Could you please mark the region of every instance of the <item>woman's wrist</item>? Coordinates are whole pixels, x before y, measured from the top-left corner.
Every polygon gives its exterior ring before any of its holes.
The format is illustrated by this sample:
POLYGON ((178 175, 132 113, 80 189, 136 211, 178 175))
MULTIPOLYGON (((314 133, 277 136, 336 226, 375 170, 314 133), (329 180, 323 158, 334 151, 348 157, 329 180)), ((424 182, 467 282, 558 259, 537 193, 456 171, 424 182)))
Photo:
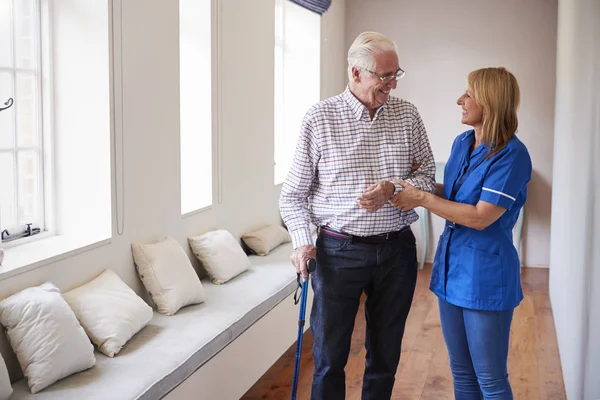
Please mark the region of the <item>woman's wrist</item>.
POLYGON ((431 193, 423 191, 421 191, 419 201, 419 205, 425 208, 428 206, 433 195, 431 193))

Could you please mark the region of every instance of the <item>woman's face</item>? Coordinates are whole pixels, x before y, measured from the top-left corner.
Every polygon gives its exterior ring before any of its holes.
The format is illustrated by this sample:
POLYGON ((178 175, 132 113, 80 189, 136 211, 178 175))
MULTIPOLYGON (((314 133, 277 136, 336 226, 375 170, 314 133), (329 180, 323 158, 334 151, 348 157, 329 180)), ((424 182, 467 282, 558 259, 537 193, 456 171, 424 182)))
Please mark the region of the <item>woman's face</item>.
POLYGON ((466 92, 459 97, 456 103, 462 107, 462 112, 461 123, 475 127, 480 126, 483 122, 483 108, 475 99, 474 93, 470 87, 467 87, 466 92))

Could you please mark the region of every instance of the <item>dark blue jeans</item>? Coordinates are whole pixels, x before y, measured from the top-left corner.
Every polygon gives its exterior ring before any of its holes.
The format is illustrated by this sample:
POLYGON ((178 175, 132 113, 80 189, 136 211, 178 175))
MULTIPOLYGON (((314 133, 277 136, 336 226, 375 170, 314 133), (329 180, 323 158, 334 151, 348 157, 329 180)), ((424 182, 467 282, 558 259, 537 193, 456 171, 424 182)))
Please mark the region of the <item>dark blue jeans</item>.
POLYGON ((365 345, 367 351, 362 393, 362 400, 382 400, 390 398, 400 357, 401 343, 406 320, 413 297, 417 274, 416 245, 412 231, 408 228, 396 239, 383 244, 366 244, 329 236, 321 232, 317 239, 317 267, 312 279, 314 295, 310 321, 314 341, 313 350, 315 369, 313 378, 311 399, 316 400, 343 400, 345 396, 345 377, 344 368, 348 359, 355 319, 359 306, 362 293, 366 292, 365 313, 367 323, 365 345))
POLYGON ((513 400, 512 391, 508 380, 507 363, 510 329, 513 313, 513 309, 505 311, 482 311, 463 308, 451 304, 439 298, 440 317, 443 333, 448 350, 451 368, 454 380, 454 392, 456 400, 478 400, 482 399, 507 400, 513 400))

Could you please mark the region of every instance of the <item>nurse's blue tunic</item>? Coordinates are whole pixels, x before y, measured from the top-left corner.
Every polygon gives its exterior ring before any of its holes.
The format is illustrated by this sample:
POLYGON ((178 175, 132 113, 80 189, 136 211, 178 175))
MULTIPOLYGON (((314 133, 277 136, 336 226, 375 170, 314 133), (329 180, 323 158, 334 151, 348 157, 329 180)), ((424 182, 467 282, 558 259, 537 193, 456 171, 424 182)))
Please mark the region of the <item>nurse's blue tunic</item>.
POLYGON ((431 277, 430 288, 438 297, 454 305, 471 309, 495 311, 506 310, 516 307, 524 297, 520 282, 520 262, 512 240, 512 230, 527 196, 527 185, 531 178, 532 166, 527 148, 516 136, 498 153, 486 159, 490 148, 480 144, 471 154, 469 150, 475 139, 474 130, 461 133, 455 140, 444 173, 444 184, 445 198, 456 202, 475 205, 481 200, 507 209, 500 218, 483 230, 477 230, 448 221, 438 243, 431 277))

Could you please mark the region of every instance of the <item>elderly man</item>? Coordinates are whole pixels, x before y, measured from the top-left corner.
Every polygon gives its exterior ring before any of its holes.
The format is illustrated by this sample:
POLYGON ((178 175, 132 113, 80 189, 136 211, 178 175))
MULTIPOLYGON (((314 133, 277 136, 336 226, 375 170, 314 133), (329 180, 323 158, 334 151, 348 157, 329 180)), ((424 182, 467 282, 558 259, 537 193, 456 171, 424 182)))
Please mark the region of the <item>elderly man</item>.
POLYGON ((408 102, 389 95, 405 72, 400 67, 396 44, 384 35, 366 31, 357 37, 348 52, 349 85, 343 93, 325 100, 311 107, 304 117, 293 163, 282 189, 280 204, 281 215, 291 234, 294 248, 291 260, 298 273, 307 276, 306 261, 316 257, 317 268, 312 281, 314 296, 310 320, 314 342, 313 351, 315 367, 312 388, 312 399, 332 400, 345 398, 345 367, 348 357, 354 323, 362 293, 366 293, 365 310, 367 325, 365 345, 367 352, 362 394, 362 400, 391 398, 406 319, 412 302, 417 275, 416 244, 410 225, 418 219, 414 210, 402 211, 387 202, 403 188, 391 180, 400 177, 423 190, 435 192, 435 164, 426 131, 416 107, 408 102), (310 221, 320 228, 315 247, 310 233, 310 221))

